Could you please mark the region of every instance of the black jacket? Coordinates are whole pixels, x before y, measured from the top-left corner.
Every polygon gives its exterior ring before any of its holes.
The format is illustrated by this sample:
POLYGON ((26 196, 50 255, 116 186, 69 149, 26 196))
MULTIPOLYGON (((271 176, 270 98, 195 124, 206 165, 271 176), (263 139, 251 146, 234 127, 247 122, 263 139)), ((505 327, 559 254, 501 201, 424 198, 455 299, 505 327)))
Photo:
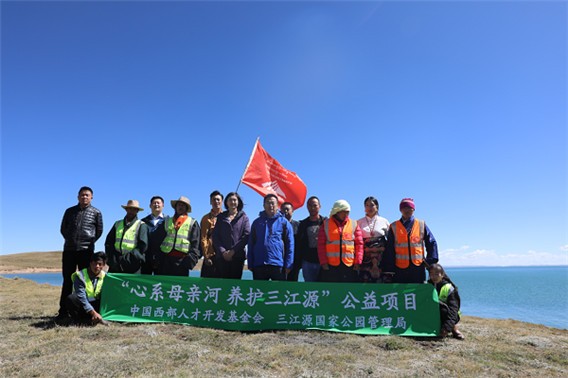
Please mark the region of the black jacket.
POLYGON ((83 209, 78 205, 66 209, 61 224, 61 233, 65 240, 64 247, 64 251, 83 251, 87 250, 94 251, 94 244, 101 237, 103 230, 103 224, 102 213, 96 208, 90 205, 83 209))
MULTIPOLYGON (((459 314, 461 303, 461 299, 458 291, 456 286, 452 285, 453 289, 449 295, 445 303, 441 301, 439 302, 440 306, 441 323, 441 328, 449 332, 452 331, 453 327, 459 322, 460 318, 459 314)), ((444 278, 442 281, 435 285, 437 291, 439 296, 442 287, 446 284, 450 282, 444 278)), ((433 284, 433 282, 429 280, 429 283, 433 284)))

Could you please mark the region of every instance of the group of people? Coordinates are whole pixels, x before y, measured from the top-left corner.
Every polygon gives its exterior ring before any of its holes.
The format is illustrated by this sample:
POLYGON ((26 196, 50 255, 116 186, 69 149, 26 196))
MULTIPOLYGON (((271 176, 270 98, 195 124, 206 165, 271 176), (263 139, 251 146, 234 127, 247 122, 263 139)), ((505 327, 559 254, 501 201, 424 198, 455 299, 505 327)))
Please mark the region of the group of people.
POLYGON ((102 234, 102 213, 92 206, 93 190, 87 186, 79 189, 78 204, 66 210, 60 230, 65 240, 63 256, 63 284, 58 318, 81 315, 90 322, 97 323, 103 321, 93 304, 96 299, 97 284, 102 286, 105 272, 97 267, 107 262, 110 273, 121 273, 187 276, 202 256, 201 277, 214 278, 241 279, 245 260, 255 280, 280 280, 297 281, 301 270, 305 282, 425 283, 426 279, 426 268, 442 269, 440 281, 430 272, 431 283, 441 292, 440 297, 451 303, 447 311, 442 311, 445 334, 451 331, 455 338, 464 338, 455 325, 459 319, 459 293, 438 263, 438 250, 436 240, 424 221, 414 217, 415 205, 411 198, 404 198, 400 203, 401 218, 392 224, 379 215, 379 201, 371 196, 364 199, 365 217, 355 221, 349 217, 351 206, 346 200, 339 200, 334 203, 328 218, 320 214, 321 206, 319 198, 313 195, 307 202, 308 217, 299 222, 292 218, 294 210, 292 204, 285 202, 279 207, 277 195, 269 194, 263 198, 263 210, 251 225, 247 214, 243 211, 244 203, 236 191, 223 196, 218 190, 210 194, 211 210, 203 216, 200 222, 188 215, 191 211, 190 200, 185 196, 169 201, 175 213, 172 217, 164 215, 164 199, 158 195, 150 199, 150 214, 138 220, 138 213, 143 210, 137 200, 129 200, 123 207, 126 212, 125 218, 115 221, 105 240, 105 252, 94 253, 94 244, 102 234))

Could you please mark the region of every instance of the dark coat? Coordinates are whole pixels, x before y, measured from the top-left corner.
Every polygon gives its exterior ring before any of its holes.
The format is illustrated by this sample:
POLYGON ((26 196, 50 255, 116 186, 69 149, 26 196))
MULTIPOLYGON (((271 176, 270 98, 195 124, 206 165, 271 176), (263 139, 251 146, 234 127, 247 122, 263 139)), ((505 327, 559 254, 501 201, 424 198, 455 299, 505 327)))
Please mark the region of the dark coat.
POLYGON ((90 205, 83 209, 78 205, 68 208, 65 212, 62 221, 60 231, 65 240, 64 247, 64 251, 94 251, 95 242, 99 239, 103 232, 103 226, 102 213, 96 208, 90 205))
POLYGON ((212 235, 213 245, 217 258, 221 259, 224 252, 231 249, 235 251, 234 259, 242 262, 246 259, 245 248, 249 239, 250 227, 249 219, 244 211, 239 211, 233 220, 229 221, 228 217, 229 215, 228 210, 218 215, 216 225, 212 235))

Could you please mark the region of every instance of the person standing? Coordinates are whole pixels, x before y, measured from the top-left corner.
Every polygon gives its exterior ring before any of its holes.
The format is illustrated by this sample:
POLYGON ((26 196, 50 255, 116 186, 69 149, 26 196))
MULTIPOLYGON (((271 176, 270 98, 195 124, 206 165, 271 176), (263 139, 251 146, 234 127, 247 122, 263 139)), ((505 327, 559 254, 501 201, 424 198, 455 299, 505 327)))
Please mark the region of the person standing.
POLYGON ((317 282, 320 270, 320 264, 318 256, 318 235, 320 227, 326 218, 318 214, 321 208, 319 198, 315 196, 311 196, 308 200, 306 205, 309 215, 299 223, 298 230, 295 241, 295 259, 298 258, 301 264, 302 274, 305 282, 317 282))
POLYGON ((159 262, 158 271, 160 275, 183 276, 189 276, 189 271, 194 267, 201 256, 200 249, 200 228, 198 223, 187 214, 191 211, 190 200, 184 196, 180 196, 179 200, 171 200, 171 206, 175 209, 175 213, 174 217, 169 217, 165 223, 166 235, 161 245, 161 249, 162 255, 159 262))
POLYGON ((320 227, 318 238, 318 255, 321 266, 321 281, 326 282, 358 282, 357 271, 362 261, 363 253, 363 244, 362 233, 356 221, 349 218, 350 206, 348 202, 344 200, 338 200, 334 204, 330 214, 330 218, 325 220, 322 227, 320 227))
POLYGON ((249 239, 250 227, 249 219, 247 215, 243 210, 244 204, 239 194, 235 192, 231 192, 225 196, 224 205, 227 210, 218 215, 216 225, 213 231, 212 237, 213 247, 215 251, 215 263, 217 270, 217 277, 229 279, 241 279, 245 260, 246 259, 245 248, 249 239))
POLYGON ((203 255, 203 263, 201 269, 201 277, 208 278, 213 278, 217 277, 216 266, 215 251, 213 247, 212 236, 217 220, 218 215, 222 212, 223 195, 219 191, 215 190, 210 195, 211 211, 202 217, 200 225, 201 225, 201 248, 203 255))
MULTIPOLYGON (((294 244, 296 247, 296 238, 299 225, 299 222, 293 219, 292 218, 294 211, 293 205, 289 202, 285 202, 281 205, 280 210, 284 217, 291 223, 293 230, 294 244)), ((301 268, 301 261, 298 257, 296 253, 294 253, 294 261, 292 269, 287 276, 287 281, 291 281, 296 282, 298 281, 299 272, 301 268)))
POLYGON ((141 274, 157 274, 158 259, 160 258, 162 253, 160 249, 161 244, 166 236, 166 230, 164 224, 166 218, 163 213, 164 203, 164 199, 160 196, 153 196, 150 201, 150 205, 151 213, 142 219, 148 229, 148 247, 146 251, 146 260, 142 268, 141 274))
POLYGON ((264 211, 260 212, 259 216, 252 224, 249 238, 247 259, 249 268, 253 273, 253 280, 285 280, 292 268, 294 259, 294 242, 292 225, 286 219, 278 210, 278 200, 275 194, 268 194, 263 199, 264 211))
POLYGON ((78 267, 79 270, 86 268, 94 251, 95 243, 103 233, 103 221, 102 214, 98 209, 91 205, 93 197, 93 191, 90 187, 84 186, 80 188, 78 195, 78 204, 67 209, 64 214, 61 225, 60 231, 65 240, 62 258, 62 269, 63 281, 60 298, 60 307, 56 320, 67 319, 69 315, 66 306, 66 298, 71 294, 73 285, 71 277, 78 267))
POLYGON ((425 265, 427 266, 438 262, 438 250, 437 243, 432 233, 423 220, 420 220, 414 217, 415 207, 413 198, 403 198, 400 203, 399 208, 402 215, 400 219, 390 225, 387 238, 387 246, 384 258, 384 266, 383 271, 385 275, 393 275, 393 282, 398 283, 424 283, 426 280, 425 265))
POLYGON ((92 325, 100 324, 107 324, 99 313, 100 309, 100 300, 101 292, 105 276, 105 273, 103 269, 107 262, 107 256, 103 251, 95 253, 91 255, 89 266, 72 274, 73 289, 71 294, 67 298, 67 306, 72 319, 77 322, 82 323, 87 322, 92 325))
POLYGON ((137 218, 137 213, 144 210, 139 205, 139 201, 135 200, 128 200, 127 205, 120 205, 127 212, 123 219, 116 221, 107 235, 105 242, 105 251, 108 259, 109 273, 121 273, 140 274, 146 259, 146 252, 148 245, 148 230, 146 224, 137 218))
POLYGON ((381 282, 381 274, 380 265, 383 253, 386 247, 386 236, 390 225, 387 219, 380 217, 378 213, 379 209, 379 205, 378 201, 375 197, 369 196, 364 200, 365 212, 365 216, 357 221, 362 232, 364 247, 363 261, 359 273, 359 277, 362 282, 368 282, 372 283, 381 282))

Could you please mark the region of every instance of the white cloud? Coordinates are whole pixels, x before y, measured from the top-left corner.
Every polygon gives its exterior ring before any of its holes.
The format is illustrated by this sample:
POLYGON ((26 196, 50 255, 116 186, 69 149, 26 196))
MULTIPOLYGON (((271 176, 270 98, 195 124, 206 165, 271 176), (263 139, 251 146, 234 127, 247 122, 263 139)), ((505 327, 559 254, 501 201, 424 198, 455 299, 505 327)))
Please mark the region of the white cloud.
POLYGON ((568 252, 568 244, 566 245, 564 245, 559 248, 561 251, 568 252))
POLYGON ((440 252, 440 263, 444 266, 464 267, 483 266, 549 266, 568 265, 568 254, 562 252, 558 253, 542 252, 534 251, 530 250, 524 253, 516 253, 500 254, 493 250, 478 249, 470 251, 468 246, 463 246, 456 249, 447 249, 440 252))

